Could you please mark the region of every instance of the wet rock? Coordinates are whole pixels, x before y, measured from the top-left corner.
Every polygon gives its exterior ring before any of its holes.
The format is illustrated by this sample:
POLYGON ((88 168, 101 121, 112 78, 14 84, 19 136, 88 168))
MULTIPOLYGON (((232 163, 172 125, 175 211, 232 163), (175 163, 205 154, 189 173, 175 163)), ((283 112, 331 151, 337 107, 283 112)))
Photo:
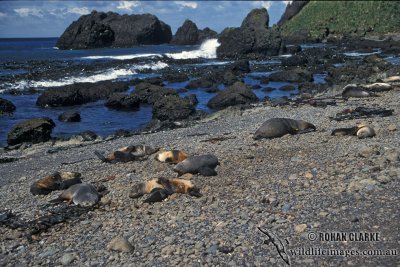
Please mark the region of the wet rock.
POLYGON ((81 121, 81 117, 79 113, 80 112, 72 111, 67 111, 65 112, 64 112, 58 116, 58 120, 64 122, 79 122, 81 121))
POLYGON ((191 94, 186 96, 183 98, 189 101, 191 105, 196 106, 199 102, 197 98, 196 94, 191 94))
POLYGON ((230 70, 235 74, 233 75, 238 75, 248 73, 251 71, 249 61, 247 60, 239 60, 233 63, 229 66, 229 70, 230 70))
POLYGON ((241 82, 237 82, 231 86, 227 89, 219 93, 208 102, 207 106, 213 109, 219 110, 227 107, 242 104, 247 104, 256 102, 258 100, 257 96, 253 93, 251 89, 241 82))
POLYGON ((25 142, 37 143, 44 142, 50 140, 52 131, 55 126, 55 124, 51 119, 46 117, 36 118, 24 121, 16 124, 10 131, 8 135, 7 140, 8 145, 14 145, 25 142))
POLYGON ((146 45, 168 43, 172 37, 170 26, 161 21, 155 16, 150 14, 130 15, 122 15, 112 12, 101 12, 93 11, 90 14, 81 16, 78 20, 73 22, 65 31, 58 40, 56 46, 61 49, 83 49, 105 47, 131 47, 143 44, 146 45))
POLYGON ((112 109, 121 110, 138 110, 140 105, 140 101, 138 97, 139 96, 134 95, 114 94, 113 94, 108 97, 106 104, 105 102, 105 106, 112 109))
POLYGON ((115 92, 120 92, 128 90, 128 84, 125 82, 120 82, 102 81, 104 82, 92 83, 78 83, 70 85, 59 87, 51 88, 46 91, 39 96, 36 102, 37 105, 42 107, 47 106, 67 106, 78 105, 86 103, 95 101, 106 98, 110 95, 115 92))
POLYGON ((76 139, 82 141, 94 141, 98 137, 96 133, 92 131, 88 130, 87 130, 71 137, 71 139, 76 139))
POLYGON ((195 106, 193 102, 193 99, 183 98, 173 95, 169 95, 171 96, 166 96, 160 99, 154 103, 153 108, 153 118, 158 119, 162 121, 167 120, 173 121, 187 119, 191 115, 195 113, 195 106))
POLYGON ((295 86, 291 85, 285 85, 281 87, 280 86, 279 90, 284 91, 291 91, 295 90, 295 86))
POLYGON ((312 82, 313 80, 313 76, 311 72, 305 69, 297 68, 295 68, 297 69, 280 71, 272 73, 268 78, 269 81, 277 81, 296 82, 312 82))
POLYGON ((140 84, 136 85, 135 90, 131 95, 137 97, 140 101, 142 103, 152 104, 166 96, 176 96, 178 95, 176 91, 177 90, 162 87, 157 85, 155 85, 148 83, 138 83, 140 84))
POLYGON ((119 236, 117 236, 112 239, 107 246, 107 249, 110 250, 121 252, 123 252, 130 253, 134 251, 134 249, 133 245, 129 243, 129 242, 126 238, 119 236))
POLYGON ((12 113, 16 108, 14 104, 10 101, 6 99, 2 98, 0 98, 0 115, 2 115, 2 113, 12 113))
POLYGON ((282 65, 285 66, 296 66, 300 67, 305 66, 309 63, 308 59, 306 57, 299 55, 293 55, 293 56, 281 59, 282 65))

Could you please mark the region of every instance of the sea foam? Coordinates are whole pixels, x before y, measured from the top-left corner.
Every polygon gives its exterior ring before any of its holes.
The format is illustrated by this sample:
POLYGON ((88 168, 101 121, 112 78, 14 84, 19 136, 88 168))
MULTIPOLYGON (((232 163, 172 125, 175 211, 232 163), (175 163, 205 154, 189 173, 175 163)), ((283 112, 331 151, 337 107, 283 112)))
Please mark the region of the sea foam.
POLYGON ((217 39, 210 39, 203 42, 198 50, 189 51, 185 51, 178 53, 170 53, 164 54, 168 57, 175 59, 190 59, 201 58, 212 59, 217 57, 216 51, 220 44, 217 39))

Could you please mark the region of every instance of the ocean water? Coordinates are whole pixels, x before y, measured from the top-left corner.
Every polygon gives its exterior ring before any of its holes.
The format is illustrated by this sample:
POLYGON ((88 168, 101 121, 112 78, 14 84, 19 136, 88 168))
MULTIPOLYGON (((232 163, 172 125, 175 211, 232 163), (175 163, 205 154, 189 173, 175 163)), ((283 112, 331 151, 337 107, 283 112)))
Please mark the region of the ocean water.
MULTIPOLYGON (((156 77, 161 75, 161 71, 170 70, 185 70, 185 68, 197 68, 226 65, 232 61, 217 60, 216 55, 216 49, 219 44, 216 39, 209 40, 201 45, 193 46, 177 46, 169 45, 143 46, 132 48, 113 48, 78 50, 59 50, 55 48, 57 38, 36 39, 0 39, 0 96, 13 102, 17 108, 13 114, 0 116, 0 146, 6 146, 7 134, 16 123, 27 119, 44 116, 52 118, 56 124, 52 135, 56 137, 68 137, 86 130, 91 130, 102 136, 113 134, 117 129, 135 130, 144 128, 151 119, 151 106, 142 105, 139 111, 128 112, 109 109, 104 106, 104 100, 79 106, 68 107, 46 108, 39 107, 35 104, 39 93, 27 94, 7 94, 8 89, 21 90, 34 89, 40 91, 49 87, 60 86, 82 82, 95 82, 107 80, 128 80, 134 78, 156 77), (27 73, 43 71, 35 66, 45 66, 50 71, 66 64, 80 66, 100 65, 111 61, 113 65, 105 64, 94 71, 85 71, 83 67, 81 73, 65 73, 61 76, 41 79, 18 79, 27 73), (58 121, 58 115, 67 110, 80 111, 82 121, 78 123, 66 123, 58 121), (188 63, 182 61, 195 58, 198 62, 188 63)), ((273 98, 297 94, 297 85, 294 83, 295 90, 290 92, 278 90, 281 86, 289 84, 277 82, 261 85, 257 76, 269 76, 270 72, 255 72, 248 74, 243 81, 250 86, 260 85, 254 92, 261 100, 267 97, 273 98), (277 89, 269 93, 261 90, 265 87, 272 87, 277 89)), ((209 112, 213 112, 207 106, 207 102, 217 93, 206 93, 202 88, 179 93, 181 96, 196 94, 199 101, 197 109, 209 112)), ((279 66, 281 60, 277 57, 271 60, 259 61, 251 61, 250 64, 263 64, 271 66, 279 66)), ((164 83, 167 88, 183 89, 189 81, 177 83, 164 83)), ((317 82, 324 82, 324 74, 315 75, 317 82)), ((219 88, 223 90, 224 86, 220 84, 219 88)))

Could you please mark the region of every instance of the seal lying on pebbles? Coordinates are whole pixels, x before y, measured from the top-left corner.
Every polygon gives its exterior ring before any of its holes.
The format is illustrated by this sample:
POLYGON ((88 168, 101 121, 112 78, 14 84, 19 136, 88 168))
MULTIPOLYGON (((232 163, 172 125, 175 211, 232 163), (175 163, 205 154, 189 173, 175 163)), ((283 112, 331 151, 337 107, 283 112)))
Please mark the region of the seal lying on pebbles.
POLYGON ((388 77, 384 79, 383 78, 383 82, 387 83, 391 82, 389 83, 400 83, 400 76, 392 76, 388 77))
POLYGON ((77 184, 73 185, 61 193, 58 198, 55 199, 50 201, 52 203, 58 203, 67 200, 69 205, 72 202, 77 205, 86 206, 91 206, 97 203, 100 199, 100 195, 97 191, 94 186, 91 185, 86 183, 80 183, 82 184, 77 184))
POLYGON ((361 124, 355 127, 346 128, 342 128, 336 129, 332 131, 331 135, 337 136, 354 135, 355 135, 360 139, 371 137, 375 136, 375 132, 373 128, 364 124, 361 124))
POLYGON ((372 83, 374 84, 364 85, 363 84, 363 88, 365 88, 369 90, 377 92, 388 91, 392 89, 394 87, 390 84, 386 83, 372 83))
POLYGON ((204 176, 214 176, 218 174, 215 170, 216 166, 220 164, 219 163, 218 158, 214 155, 210 154, 206 154, 206 155, 195 156, 191 156, 176 165, 173 169, 180 176, 186 173, 196 174, 198 173, 204 176))
POLYGON ((376 95, 369 91, 368 91, 362 87, 355 84, 351 84, 347 85, 343 88, 342 97, 348 98, 351 97, 357 98, 366 97, 376 96, 376 95))
POLYGON ((34 195, 46 195, 56 190, 61 190, 66 189, 71 186, 82 182, 80 178, 81 174, 77 172, 67 172, 64 171, 60 172, 56 172, 53 174, 45 177, 33 183, 30 188, 30 192, 34 195))
POLYGON ((150 203, 159 202, 165 199, 170 195, 177 193, 188 194, 197 197, 201 197, 202 195, 199 188, 195 187, 193 183, 189 180, 182 179, 176 178, 169 179, 163 178, 158 178, 149 180, 145 183, 140 183, 134 186, 129 194, 129 198, 138 198, 146 194, 151 194, 143 203, 150 203))
POLYGON ((176 164, 177 163, 181 162, 188 158, 188 154, 182 151, 178 150, 173 150, 171 151, 162 151, 155 156, 155 159, 161 162, 172 163, 176 164))
POLYGON ((136 146, 128 146, 121 148, 116 151, 110 153, 106 156, 104 156, 101 152, 96 150, 95 152, 94 152, 97 157, 104 162, 112 163, 121 162, 126 162, 133 161, 141 157, 142 157, 153 154, 159 150, 145 145, 138 145, 136 146))
POLYGON ((301 120, 296 120, 285 118, 272 118, 263 123, 260 127, 255 133, 253 138, 256 140, 263 138, 268 138, 268 139, 281 137, 287 134, 299 134, 317 130, 316 127, 312 124, 308 122, 301 120))

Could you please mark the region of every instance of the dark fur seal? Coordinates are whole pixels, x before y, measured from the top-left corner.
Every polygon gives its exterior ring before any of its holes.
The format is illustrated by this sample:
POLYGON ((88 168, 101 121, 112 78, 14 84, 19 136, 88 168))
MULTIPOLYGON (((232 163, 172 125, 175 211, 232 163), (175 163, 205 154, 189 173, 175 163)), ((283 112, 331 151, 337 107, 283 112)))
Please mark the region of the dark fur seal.
POLYGON ((178 150, 166 151, 163 150, 155 156, 155 159, 161 162, 172 163, 176 164, 183 161, 188 158, 188 154, 186 152, 178 150))
POLYGON ((268 138, 268 139, 281 137, 287 134, 299 134, 317 130, 316 127, 312 124, 308 122, 301 120, 296 120, 285 118, 272 118, 263 123, 260 127, 255 133, 253 138, 256 140, 263 138, 268 138))
POLYGON ((362 87, 355 84, 351 84, 347 85, 343 88, 342 97, 348 98, 352 97, 357 98, 367 97, 376 96, 375 94, 362 87))
POLYGON ((219 164, 218 158, 214 155, 210 154, 206 154, 206 155, 195 156, 191 156, 176 165, 173 170, 178 173, 179 177, 180 176, 186 173, 196 174, 198 173, 204 176, 214 176, 218 174, 215 170, 215 169, 219 164))
POLYGON ((91 206, 99 202, 100 198, 100 195, 94 186, 91 185, 86 183, 80 183, 82 184, 77 184, 73 185, 61 193, 59 197, 58 198, 51 201, 49 202, 56 203, 61 202, 66 200, 69 204, 73 202, 74 204, 84 206, 91 206))
POLYGON ((128 162, 136 160, 142 157, 144 157, 153 154, 159 150, 145 145, 137 145, 135 146, 128 146, 121 148, 116 151, 110 153, 106 156, 104 156, 101 152, 97 151, 94 152, 96 156, 104 162, 110 163, 123 162, 128 162))
POLYGON ((46 195, 56 190, 62 190, 66 189, 71 186, 82 182, 80 178, 81 174, 77 172, 67 172, 64 171, 60 172, 56 172, 53 174, 45 177, 33 183, 30 188, 30 192, 34 195, 46 195))
POLYGON ((188 194, 197 197, 201 197, 202 195, 199 188, 195 187, 193 183, 189 180, 180 179, 176 178, 169 179, 163 178, 159 178, 155 179, 151 179, 145 183, 140 183, 134 186, 130 192, 129 197, 134 198, 138 198, 146 194, 151 194, 143 203, 149 203, 160 202, 165 199, 170 195, 177 193, 188 194))

